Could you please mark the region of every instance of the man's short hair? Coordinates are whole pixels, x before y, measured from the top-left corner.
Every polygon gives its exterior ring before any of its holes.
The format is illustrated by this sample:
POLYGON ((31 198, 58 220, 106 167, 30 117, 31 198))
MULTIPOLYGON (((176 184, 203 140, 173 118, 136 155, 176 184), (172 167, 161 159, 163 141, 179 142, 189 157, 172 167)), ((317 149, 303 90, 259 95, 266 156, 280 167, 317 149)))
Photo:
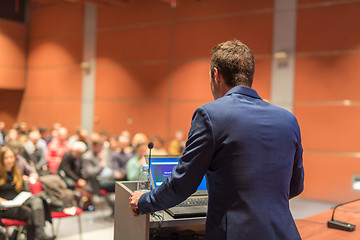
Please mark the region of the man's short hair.
POLYGON ((217 68, 219 72, 222 76, 225 82, 229 87, 233 87, 239 85, 250 87, 252 86, 254 72, 255 70, 255 62, 253 54, 251 50, 243 43, 237 40, 232 40, 215 45, 212 50, 212 56, 210 65, 211 69, 211 78, 213 78, 214 68, 217 68))
POLYGON ((36 140, 40 139, 41 137, 40 132, 37 130, 32 130, 29 134, 29 139, 36 140))
POLYGON ((92 133, 90 136, 90 139, 92 146, 95 146, 93 147, 103 145, 103 141, 98 133, 92 133))
POLYGON ((72 149, 73 151, 84 152, 86 151, 87 147, 85 143, 81 141, 75 141, 72 145, 72 149))

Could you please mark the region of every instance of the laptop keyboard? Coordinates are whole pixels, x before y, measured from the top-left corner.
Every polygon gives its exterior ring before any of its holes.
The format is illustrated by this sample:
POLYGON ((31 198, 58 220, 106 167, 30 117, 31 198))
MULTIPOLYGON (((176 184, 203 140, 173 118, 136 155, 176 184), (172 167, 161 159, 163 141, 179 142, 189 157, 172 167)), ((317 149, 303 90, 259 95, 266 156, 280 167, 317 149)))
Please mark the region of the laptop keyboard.
POLYGON ((204 196, 202 197, 191 197, 187 199, 181 203, 175 206, 179 207, 194 206, 206 206, 208 203, 208 196, 204 196))

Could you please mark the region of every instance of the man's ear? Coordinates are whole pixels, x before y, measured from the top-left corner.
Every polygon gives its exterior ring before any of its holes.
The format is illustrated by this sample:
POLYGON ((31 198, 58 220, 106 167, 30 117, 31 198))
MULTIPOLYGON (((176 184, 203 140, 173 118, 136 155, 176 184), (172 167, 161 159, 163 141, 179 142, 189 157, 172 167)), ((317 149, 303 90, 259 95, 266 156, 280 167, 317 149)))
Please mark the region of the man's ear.
POLYGON ((213 77, 214 81, 218 84, 220 83, 220 74, 219 70, 215 67, 213 69, 213 75, 214 73, 213 77))

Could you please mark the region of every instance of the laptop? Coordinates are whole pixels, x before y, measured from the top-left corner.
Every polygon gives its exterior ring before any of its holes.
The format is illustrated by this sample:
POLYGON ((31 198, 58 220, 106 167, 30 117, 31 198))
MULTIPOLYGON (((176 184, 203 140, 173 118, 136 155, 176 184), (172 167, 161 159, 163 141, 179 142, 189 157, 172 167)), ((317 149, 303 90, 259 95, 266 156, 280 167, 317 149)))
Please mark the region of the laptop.
MULTIPOLYGON (((205 177, 204 177, 196 192, 192 194, 189 198, 184 201, 176 206, 165 210, 166 212, 174 218, 183 218, 198 217, 202 217, 206 216, 207 210, 208 196, 205 177)), ((155 189, 159 187, 171 173, 173 168, 178 164, 179 158, 182 156, 166 155, 161 156, 151 156, 150 163, 150 172, 152 188, 155 189)), ((148 162, 148 156, 146 156, 148 162)))

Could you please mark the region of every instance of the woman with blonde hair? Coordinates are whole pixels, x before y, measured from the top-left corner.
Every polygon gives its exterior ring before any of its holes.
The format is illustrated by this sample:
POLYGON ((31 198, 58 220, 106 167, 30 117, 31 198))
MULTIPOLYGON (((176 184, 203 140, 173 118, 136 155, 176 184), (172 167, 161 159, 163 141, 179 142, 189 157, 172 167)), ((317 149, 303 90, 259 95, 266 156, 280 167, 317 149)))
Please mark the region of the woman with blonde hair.
MULTIPOLYGON (((43 200, 34 195, 26 201, 22 206, 5 209, 2 209, 0 213, 2 218, 6 218, 19 220, 27 222, 27 240, 51 240, 55 237, 50 237, 44 232, 45 220, 45 213, 43 200)), ((16 158, 15 154, 11 148, 5 146, 0 149, 0 206, 2 202, 14 199, 23 189, 23 183, 22 176, 16 166, 16 158)))

